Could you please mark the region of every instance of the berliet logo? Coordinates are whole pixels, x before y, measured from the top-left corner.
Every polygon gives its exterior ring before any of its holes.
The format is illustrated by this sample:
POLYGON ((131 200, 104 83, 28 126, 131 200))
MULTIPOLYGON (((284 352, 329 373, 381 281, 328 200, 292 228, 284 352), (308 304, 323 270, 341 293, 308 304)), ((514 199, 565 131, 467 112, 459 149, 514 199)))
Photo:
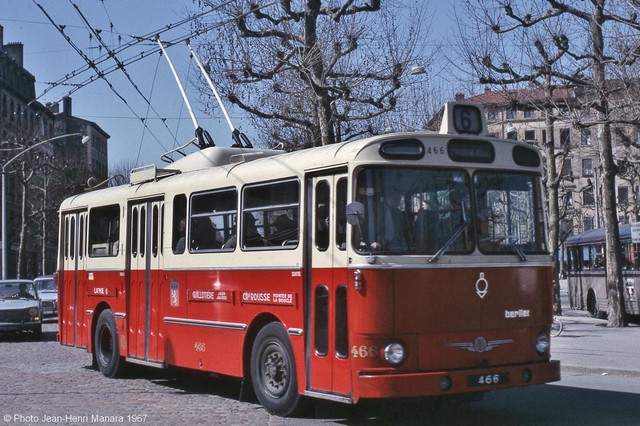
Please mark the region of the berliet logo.
POLYGON ((487 341, 483 336, 479 336, 472 342, 464 342, 446 343, 445 346, 450 347, 456 347, 472 352, 476 352, 480 353, 492 350, 495 348, 505 344, 511 343, 514 341, 511 339, 493 340, 487 341))
POLYGON ((487 280, 486 280, 484 276, 484 272, 481 272, 478 279, 475 284, 475 286, 476 292, 481 299, 485 297, 488 292, 489 285, 487 280))

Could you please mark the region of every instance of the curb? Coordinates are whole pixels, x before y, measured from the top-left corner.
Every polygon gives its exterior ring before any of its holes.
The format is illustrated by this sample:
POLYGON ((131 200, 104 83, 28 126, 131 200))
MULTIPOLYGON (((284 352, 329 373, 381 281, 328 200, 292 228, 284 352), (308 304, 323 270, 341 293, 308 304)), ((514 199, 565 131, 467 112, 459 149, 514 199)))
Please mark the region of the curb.
POLYGON ((568 365, 561 363, 561 374, 565 372, 573 373, 596 374, 605 376, 608 375, 619 377, 640 377, 640 371, 626 370, 611 369, 598 367, 591 367, 568 365))

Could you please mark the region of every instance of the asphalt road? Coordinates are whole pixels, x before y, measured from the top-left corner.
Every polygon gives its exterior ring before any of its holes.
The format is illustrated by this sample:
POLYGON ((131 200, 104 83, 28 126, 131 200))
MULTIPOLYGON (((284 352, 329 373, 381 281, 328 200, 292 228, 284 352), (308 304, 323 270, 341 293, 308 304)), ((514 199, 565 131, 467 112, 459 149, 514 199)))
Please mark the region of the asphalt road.
POLYGON ((640 425, 640 376, 606 375, 572 370, 563 374, 563 381, 555 384, 490 393, 480 402, 462 404, 449 402, 426 400, 366 403, 355 407, 321 402, 316 410, 305 417, 285 419, 269 415, 254 401, 238 402, 239 383, 178 371, 166 372, 136 366, 124 379, 107 379, 91 368, 91 357, 82 350, 60 346, 55 340, 56 324, 46 324, 42 341, 0 336, 0 425, 53 424, 89 424, 210 425, 224 424, 241 425, 351 425, 413 424, 430 425, 600 425, 605 424, 640 425))

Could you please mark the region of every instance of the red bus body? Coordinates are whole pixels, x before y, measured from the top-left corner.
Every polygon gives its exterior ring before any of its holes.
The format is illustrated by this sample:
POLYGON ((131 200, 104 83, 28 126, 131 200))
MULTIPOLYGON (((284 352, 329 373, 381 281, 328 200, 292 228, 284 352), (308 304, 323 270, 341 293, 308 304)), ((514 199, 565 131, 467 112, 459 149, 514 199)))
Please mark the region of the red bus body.
MULTIPOLYGON (((368 165, 415 164, 413 160, 384 159, 377 155, 381 141, 399 139, 398 134, 375 139, 234 163, 227 167, 215 166, 72 197, 61 206, 59 270, 59 343, 85 349, 107 363, 124 361, 159 367, 177 366, 251 380, 254 347, 266 326, 275 324, 286 332, 285 347, 290 344, 296 394, 353 403, 363 399, 454 395, 545 383, 561 379, 559 362, 550 360, 548 337, 552 316, 552 263, 548 254, 532 254, 524 261, 515 253, 481 253, 476 246, 459 254, 423 255, 379 255, 353 246, 356 226, 341 227, 340 188, 348 188, 343 198, 357 199, 356 174, 368 165), (237 197, 238 209, 250 209, 244 187, 280 179, 296 182, 300 196, 299 205, 285 207, 300 213, 299 236, 287 246, 220 248, 199 252, 194 244, 182 254, 176 254, 171 228, 178 215, 180 200, 189 199, 189 214, 195 215, 199 195, 221 188, 237 197), (317 218, 316 189, 320 184, 330 192, 330 243, 322 244, 313 229, 317 218), (116 237, 100 241, 93 233, 103 217, 114 217, 109 228, 116 237), (391 342, 400 344, 399 362, 393 365, 385 356, 391 342), (103 326, 109 314, 115 321, 116 331, 103 326), (110 358, 105 344, 117 349, 114 360, 110 358), (546 340, 546 348, 535 348, 546 340)), ((433 148, 440 156, 447 156, 444 147, 453 136, 424 133, 401 136, 421 139, 427 153, 433 148)), ((514 170, 516 166, 501 164, 501 145, 496 142, 496 164, 470 166, 514 170)), ((267 409, 286 416, 294 407, 276 408, 267 409)), ((527 173, 539 174, 540 166, 525 167, 527 173)), ((279 389, 266 387, 278 403, 279 389)), ((254 216, 267 213, 253 209, 254 216)))

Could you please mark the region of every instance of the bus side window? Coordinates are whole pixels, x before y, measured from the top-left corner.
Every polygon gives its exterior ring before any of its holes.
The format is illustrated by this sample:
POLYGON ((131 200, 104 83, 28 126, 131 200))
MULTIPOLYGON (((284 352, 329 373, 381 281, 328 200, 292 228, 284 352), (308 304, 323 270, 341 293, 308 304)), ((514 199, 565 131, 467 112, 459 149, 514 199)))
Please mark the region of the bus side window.
POLYGON ((346 250, 346 240, 347 218, 346 212, 347 198, 347 178, 341 178, 338 182, 336 192, 336 226, 335 230, 336 236, 336 245, 338 249, 342 251, 346 250))
POLYGON ((91 210, 89 217, 88 241, 89 257, 100 257, 117 256, 118 252, 117 248, 119 244, 119 221, 120 205, 109 205, 111 206, 98 207, 91 210))
POLYGON ((583 270, 587 270, 591 269, 591 264, 590 249, 589 251, 590 246, 582 246, 582 265, 581 269, 583 270))
POLYGON ((174 197, 173 206, 172 240, 172 250, 174 254, 181 254, 185 252, 186 232, 186 196, 183 194, 179 194, 174 197))
POLYGON ((257 185, 245 188, 243 195, 242 249, 247 248, 266 246, 273 248, 283 248, 292 249, 298 247, 299 237, 299 212, 300 186, 298 180, 288 180, 290 181, 279 182, 262 185, 257 185))
POLYGON ((232 250, 235 246, 237 203, 237 191, 233 189, 194 194, 191 199, 189 240, 190 244, 189 248, 190 252, 207 252, 223 250, 232 250))
POLYGON ((605 248, 604 244, 597 246, 592 246, 593 256, 594 261, 593 264, 593 269, 599 269, 601 270, 605 268, 605 248))
POLYGON ((328 182, 323 180, 317 184, 315 189, 316 193, 315 218, 315 245, 318 250, 323 251, 327 250, 329 246, 330 228, 329 210, 330 206, 330 194, 328 182))

